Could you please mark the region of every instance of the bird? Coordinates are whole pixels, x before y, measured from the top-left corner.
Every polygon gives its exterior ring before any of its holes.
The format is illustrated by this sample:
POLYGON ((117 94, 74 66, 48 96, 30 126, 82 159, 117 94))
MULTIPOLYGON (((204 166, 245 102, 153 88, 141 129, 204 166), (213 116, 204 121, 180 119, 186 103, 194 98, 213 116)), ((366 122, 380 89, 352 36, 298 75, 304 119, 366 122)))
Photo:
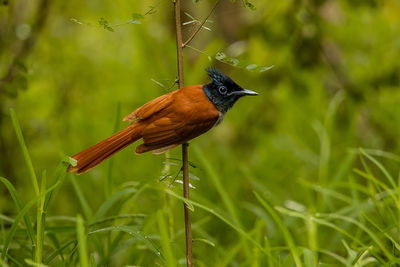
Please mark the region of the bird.
POLYGON ((155 154, 161 154, 196 137, 205 133, 222 122, 226 113, 238 99, 244 96, 253 96, 259 94, 251 90, 242 88, 229 77, 215 68, 208 67, 206 70, 211 82, 203 85, 190 85, 173 91, 158 97, 150 101, 123 118, 123 121, 132 122, 126 128, 71 157, 75 163, 68 166, 68 172, 80 174, 90 170, 114 154, 140 139, 144 142, 136 147, 135 152, 139 154, 151 151, 155 154))

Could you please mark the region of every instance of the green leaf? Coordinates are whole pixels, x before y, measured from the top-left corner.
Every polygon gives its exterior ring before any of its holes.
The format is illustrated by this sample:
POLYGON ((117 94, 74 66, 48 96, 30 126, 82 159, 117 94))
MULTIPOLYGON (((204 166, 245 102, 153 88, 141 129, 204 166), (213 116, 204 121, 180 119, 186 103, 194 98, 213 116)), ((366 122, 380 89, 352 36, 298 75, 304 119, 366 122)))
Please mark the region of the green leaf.
POLYGON ((105 29, 109 31, 114 32, 114 29, 110 26, 108 21, 105 18, 101 17, 98 22, 100 26, 101 26, 105 29))
POLYGON ((144 14, 147 15, 153 14, 157 12, 156 7, 157 6, 149 6, 149 11, 148 11, 144 14))
POLYGON ((139 20, 135 20, 131 19, 127 21, 128 23, 133 24, 142 24, 139 20))
POLYGON ((84 25, 84 23, 74 18, 71 18, 70 20, 75 23, 79 24, 80 25, 84 25))
POLYGON ((253 4, 246 0, 245 0, 244 5, 245 3, 245 6, 249 8, 249 9, 254 11, 255 9, 256 11, 256 8, 253 4))
POLYGON ((145 19, 144 18, 144 16, 142 14, 138 13, 133 13, 132 15, 132 19, 135 20, 145 19))
POLYGON ((101 17, 98 22, 100 26, 106 27, 108 24, 108 22, 105 18, 101 17))
POLYGON ((245 61, 241 61, 236 58, 232 58, 228 56, 223 52, 219 52, 215 55, 215 59, 219 61, 238 68, 244 68, 247 70, 252 71, 263 72, 268 70, 274 67, 273 65, 271 66, 259 66, 255 64, 249 64, 245 61))
POLYGON ((264 72, 273 68, 275 66, 273 65, 266 67, 261 67, 259 71, 260 72, 264 72))
POLYGON ((194 21, 197 21, 192 15, 187 12, 185 12, 183 13, 194 21))
POLYGON ((221 52, 218 52, 215 57, 217 60, 222 60, 226 58, 227 57, 225 53, 221 52))
POLYGON ((232 58, 232 63, 235 67, 236 66, 238 65, 240 61, 238 59, 234 58, 232 58))
POLYGON ((255 70, 253 69, 257 68, 257 65, 255 64, 251 64, 247 66, 246 69, 251 70, 255 70))
POLYGON ((201 242, 213 247, 215 247, 215 243, 207 239, 201 238, 197 238, 192 240, 194 241, 192 242, 201 242))

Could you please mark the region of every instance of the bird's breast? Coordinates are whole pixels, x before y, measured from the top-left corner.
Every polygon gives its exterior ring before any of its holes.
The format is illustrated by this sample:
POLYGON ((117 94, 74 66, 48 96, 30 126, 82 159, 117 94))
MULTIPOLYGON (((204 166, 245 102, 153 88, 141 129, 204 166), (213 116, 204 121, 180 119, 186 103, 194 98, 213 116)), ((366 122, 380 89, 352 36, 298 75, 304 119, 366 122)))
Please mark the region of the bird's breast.
POLYGON ((201 85, 197 85, 195 86, 189 86, 178 90, 178 92, 174 95, 170 105, 163 111, 167 117, 169 117, 174 121, 188 125, 199 125, 198 129, 201 133, 208 130, 222 121, 223 116, 213 104, 207 97, 203 90, 201 85), (204 125, 207 129, 201 129, 200 125, 204 125))
POLYGON ((217 120, 213 126, 214 127, 218 126, 221 122, 222 123, 223 120, 226 113, 220 112, 219 111, 219 116, 217 120))

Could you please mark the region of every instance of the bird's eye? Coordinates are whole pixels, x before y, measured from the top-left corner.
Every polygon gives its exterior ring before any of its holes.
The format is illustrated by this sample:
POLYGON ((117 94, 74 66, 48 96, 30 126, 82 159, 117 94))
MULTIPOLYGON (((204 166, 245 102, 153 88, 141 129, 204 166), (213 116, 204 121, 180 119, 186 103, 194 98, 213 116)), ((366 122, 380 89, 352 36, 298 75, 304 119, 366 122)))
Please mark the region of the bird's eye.
POLYGON ((219 93, 223 95, 225 95, 227 92, 227 88, 224 86, 220 86, 219 89, 219 93))

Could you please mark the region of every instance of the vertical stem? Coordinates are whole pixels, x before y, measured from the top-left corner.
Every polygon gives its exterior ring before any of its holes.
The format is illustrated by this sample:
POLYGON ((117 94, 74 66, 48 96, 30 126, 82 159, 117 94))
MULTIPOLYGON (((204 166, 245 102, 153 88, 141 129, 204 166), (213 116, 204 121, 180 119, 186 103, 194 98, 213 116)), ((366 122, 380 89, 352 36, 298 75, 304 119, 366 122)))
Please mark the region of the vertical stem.
MULTIPOLYGON (((176 35, 177 54, 178 72, 178 82, 179 88, 184 88, 183 62, 183 47, 181 22, 181 18, 180 14, 181 8, 180 6, 181 2, 180 0, 174 0, 175 13, 176 35)), ((186 251, 187 267, 193 267, 192 256, 192 239, 191 226, 190 211, 187 205, 184 203, 185 226, 186 240, 186 251)), ((188 142, 182 145, 182 163, 183 181, 183 193, 185 198, 189 200, 189 182, 188 159, 188 142)))
MULTIPOLYGON (((191 224, 190 211, 188 206, 184 203, 185 226, 186 238, 186 248, 187 266, 190 267, 192 266, 192 239, 191 224)), ((188 143, 186 143, 182 145, 182 159, 183 163, 182 167, 183 175, 183 193, 185 198, 189 200, 189 182, 188 161, 188 143)))
POLYGON ((39 204, 37 210, 37 223, 36 221, 37 226, 36 245, 36 249, 35 262, 39 265, 41 265, 42 261, 43 249, 44 231, 45 225, 45 215, 44 208, 46 196, 45 194, 46 188, 46 171, 43 171, 42 176, 40 192, 42 196, 40 197, 40 201, 37 203, 39 204))
POLYGON ((179 88, 183 88, 184 86, 183 64, 183 50, 182 29, 181 25, 180 6, 180 0, 176 0, 174 1, 175 13, 176 34, 177 55, 178 71, 178 82, 179 88))

